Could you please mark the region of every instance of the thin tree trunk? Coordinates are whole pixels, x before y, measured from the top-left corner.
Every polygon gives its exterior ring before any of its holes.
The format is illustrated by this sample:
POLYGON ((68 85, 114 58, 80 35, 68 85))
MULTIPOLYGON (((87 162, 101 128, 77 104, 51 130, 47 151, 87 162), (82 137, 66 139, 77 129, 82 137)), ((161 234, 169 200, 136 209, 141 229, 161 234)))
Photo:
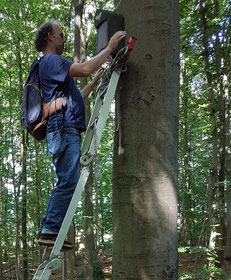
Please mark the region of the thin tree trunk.
POLYGON ((215 240, 217 232, 216 228, 213 226, 216 224, 216 220, 214 214, 213 208, 215 192, 215 185, 217 182, 218 174, 218 170, 217 168, 218 164, 218 160, 217 156, 218 152, 217 145, 217 136, 216 113, 216 106, 215 93, 214 93, 212 77, 210 70, 209 59, 209 54, 208 31, 208 27, 206 17, 206 12, 204 4, 204 1, 200 1, 200 12, 202 28, 203 32, 203 36, 202 41, 203 39, 204 55, 205 69, 207 80, 207 84, 209 93, 210 109, 211 137, 212 135, 212 151, 210 169, 209 185, 208 190, 209 194, 208 199, 208 214, 211 233, 210 234, 209 247, 213 249, 215 248, 215 240))
MULTIPOLYGON (((27 182, 26 175, 27 177, 26 166, 26 155, 27 151, 25 143, 25 140, 23 140, 24 151, 24 155, 22 165, 22 219, 21 223, 22 227, 22 254, 23 258, 22 263, 22 272, 23 280, 27 280, 28 278, 28 258, 27 239, 27 182)), ((25 137, 23 136, 22 138, 24 139, 25 137)), ((24 130, 23 133, 24 135, 24 130)))
MULTIPOLYGON (((216 37, 214 48, 215 58, 217 87, 219 92, 219 97, 218 101, 219 107, 219 125, 220 131, 218 135, 219 137, 219 152, 218 175, 218 197, 219 225, 219 231, 220 235, 217 241, 219 249, 218 250, 219 261, 221 266, 224 254, 224 250, 219 248, 224 248, 225 244, 226 236, 227 232, 226 225, 226 214, 225 183, 226 177, 225 171, 226 161, 227 137, 228 131, 226 126, 227 124, 226 120, 227 106, 227 91, 224 89, 227 87, 226 82, 226 76, 224 72, 225 69, 223 65, 222 60, 223 55, 222 46, 224 44, 224 40, 219 37, 220 27, 218 24, 216 27, 217 29, 215 33, 216 37)), ((214 18, 219 18, 220 9, 219 0, 214 0, 214 18)))
MULTIPOLYGON (((3 258, 2 245, 3 235, 2 230, 1 231, 0 229, 0 279, 3 279, 3 258)), ((2 146, 3 145, 2 140, 2 130, 3 132, 2 118, 0 118, 0 146, 2 146)), ((2 198, 3 182, 3 175, 1 172, 0 177, 0 197, 2 198)), ((1 155, 0 160, 0 169, 3 170, 2 168, 3 164, 3 158, 1 155)), ((2 215, 0 215, 0 225, 1 229, 2 229, 3 228, 3 224, 2 215)), ((2 211, 2 200, 1 198, 0 201, 0 211, 2 211)), ((1 113, 0 115, 1 117, 1 113)))
POLYGON ((0 279, 3 279, 3 264, 2 251, 2 247, 1 242, 2 244, 1 239, 1 235, 0 237, 0 279))
MULTIPOLYGON (((93 221, 93 215, 92 192, 92 176, 90 176, 85 187, 85 199, 84 197, 85 205, 85 248, 84 271, 84 279, 89 280, 93 280, 93 264, 94 244, 93 221)), ((74 0, 75 12, 75 56, 74 61, 83 62, 86 58, 86 52, 87 40, 83 23, 84 8, 85 2, 84 0, 74 0)), ((88 100, 85 100, 85 104, 86 114, 85 112, 86 120, 87 125, 90 118, 90 104, 88 100)), ((87 83, 87 78, 80 78, 80 91, 87 83)))
MULTIPOLYGON (((156 280, 165 279, 177 279, 177 179, 178 113, 179 91, 179 46, 178 1, 174 0, 167 1, 157 0, 148 1, 133 0, 132 5, 132 14, 130 1, 121 1, 117 10, 125 16, 125 26, 128 36, 135 36, 138 40, 134 50, 129 57, 128 70, 121 78, 121 82, 118 87, 120 98, 116 113, 121 123, 117 123, 118 131, 115 138, 113 176, 113 273, 114 279, 152 279, 156 280)), ((115 1, 116 6, 119 1, 115 1)))
MULTIPOLYGON (((63 280, 74 280, 75 278, 75 252, 76 251, 72 250, 65 253, 64 252, 63 270, 63 280)), ((74 244, 75 244, 75 226, 73 221, 72 223, 69 230, 67 235, 67 239, 74 244)))
MULTIPOLYGON (((21 219, 22 237, 22 257, 23 255, 22 264, 22 274, 23 280, 28 280, 28 259, 27 238, 27 187, 27 171, 26 167, 27 161, 26 163, 27 155, 27 149, 25 137, 25 133, 21 122, 21 131, 20 129, 21 137, 21 144, 22 166, 22 176, 21 180, 22 184, 22 194, 21 192, 22 198, 22 210, 21 214, 22 220, 21 219)), ((20 48, 17 53, 18 67, 18 68, 19 89, 21 93, 23 91, 22 72, 22 61, 21 59, 20 48)), ((20 42, 18 45, 20 46, 20 42)))
POLYGON ((93 221, 93 213, 92 192, 92 176, 90 176, 87 183, 85 187, 85 249, 84 270, 84 279, 87 280, 92 280, 93 278, 93 266, 94 246, 94 242, 93 221))
MULTIPOLYGON (((226 218, 226 209, 225 188, 225 173, 226 159, 227 139, 226 135, 228 134, 228 129, 227 131, 226 124, 227 124, 225 114, 226 116, 226 103, 225 92, 223 87, 223 83, 221 84, 220 85, 220 129, 219 140, 220 138, 219 145, 219 164, 218 179, 219 185, 218 183, 219 189, 219 208, 220 224, 219 229, 221 234, 218 241, 221 247, 219 248, 224 248, 225 244, 226 236, 227 233, 225 220, 226 218)), ((223 250, 219 250, 219 259, 221 263, 223 259, 224 252, 223 250)))
POLYGON ((226 242, 224 256, 225 259, 231 260, 231 153, 229 150, 229 154, 227 160, 227 182, 228 180, 227 189, 227 200, 226 198, 227 204, 227 229, 226 242))
MULTIPOLYGON (((37 213, 36 222, 35 234, 37 237, 38 229, 39 229, 42 217, 43 201, 42 195, 41 180, 40 160, 40 154, 39 156, 40 148, 41 146, 34 139, 35 154, 36 152, 35 158, 36 170, 35 177, 35 181, 36 199, 36 215, 37 213)), ((40 245, 39 247, 39 258, 41 262, 42 260, 43 249, 40 245)), ((34 256, 36 254, 33 254, 33 258, 34 256)))
MULTIPOLYGON (((3 228, 4 223, 3 216, 4 213, 3 208, 4 203, 3 199, 4 195, 4 189, 3 178, 4 177, 0 176, 0 192, 1 196, 0 205, 1 208, 0 209, 1 210, 0 223, 1 228, 0 235, 0 275, 2 278, 0 277, 0 279, 4 279, 3 278, 3 260, 4 262, 3 255, 2 247, 3 233, 3 228)), ((0 160, 0 165, 2 171, 2 168, 3 162, 1 157, 0 160)))
POLYGON ((94 223, 95 229, 94 235, 95 237, 95 251, 97 256, 99 252, 99 221, 100 203, 100 191, 101 191, 97 183, 96 182, 95 195, 96 199, 95 200, 94 214, 94 218, 95 224, 94 223))
POLYGON ((225 89, 226 95, 225 93, 226 99, 226 114, 225 112, 226 118, 225 122, 226 120, 227 139, 226 160, 226 170, 225 168, 227 187, 227 196, 226 200, 227 204, 227 228, 226 243, 225 247, 224 258, 227 259, 231 260, 231 147, 231 138, 230 133, 228 134, 231 128, 230 115, 230 107, 228 101, 229 91, 227 86, 225 89))
POLYGON ((190 151, 188 135, 188 107, 189 93, 189 89, 188 91, 189 85, 187 79, 186 68, 184 68, 183 71, 183 88, 182 92, 183 96, 182 99, 183 103, 182 107, 183 107, 183 142, 183 154, 182 187, 183 194, 182 203, 182 221, 181 240, 183 240, 183 245, 187 246, 191 245, 191 218, 192 214, 191 210, 190 181, 190 164, 189 166, 190 151))
MULTIPOLYGON (((20 190, 21 178, 17 184, 16 181, 16 166, 15 155, 14 134, 15 133, 14 129, 12 113, 12 104, 13 100, 12 91, 12 75, 11 71, 12 67, 11 65, 12 59, 11 55, 9 58, 9 62, 7 61, 6 60, 7 65, 9 63, 8 67, 9 71, 9 84, 10 88, 9 109, 9 113, 10 133, 9 140, 11 147, 12 172, 12 178, 14 190, 14 202, 15 210, 16 228, 15 245, 16 275, 16 280, 20 280, 22 276, 21 273, 20 251, 20 227, 19 206, 19 200, 20 190)), ((19 87, 21 88, 22 84, 21 75, 21 69, 20 58, 19 61, 19 87)), ((8 249, 8 242, 9 244, 8 238, 7 229, 6 232, 6 246, 8 249)), ((7 204, 7 200, 4 207, 8 207, 7 204)), ((8 252, 6 251, 7 259, 8 257, 8 252)), ((5 221, 4 224, 7 224, 7 221, 5 221)))
POLYGON ((84 59, 85 59, 86 43, 86 38, 83 31, 83 27, 82 20, 84 8, 85 0, 74 0, 75 16, 75 30, 74 49, 74 62, 81 62, 83 58, 84 59))
POLYGON ((21 178, 20 179, 20 180, 17 184, 15 180, 16 176, 16 166, 15 157, 14 152, 15 154, 15 149, 13 139, 14 132, 13 129, 14 126, 12 124, 11 143, 11 148, 12 152, 11 157, 12 155, 13 176, 14 196, 15 213, 16 221, 16 229, 15 246, 16 266, 16 276, 17 280, 21 279, 22 278, 21 269, 20 250, 20 220, 19 201, 20 192, 21 178))
POLYGON ((36 211, 37 215, 36 220, 36 228, 38 229, 40 225, 41 221, 41 204, 42 200, 41 193, 41 177, 40 162, 40 158, 39 153, 40 145, 34 140, 35 151, 36 155, 35 159, 36 169, 35 180, 36 198, 36 211))

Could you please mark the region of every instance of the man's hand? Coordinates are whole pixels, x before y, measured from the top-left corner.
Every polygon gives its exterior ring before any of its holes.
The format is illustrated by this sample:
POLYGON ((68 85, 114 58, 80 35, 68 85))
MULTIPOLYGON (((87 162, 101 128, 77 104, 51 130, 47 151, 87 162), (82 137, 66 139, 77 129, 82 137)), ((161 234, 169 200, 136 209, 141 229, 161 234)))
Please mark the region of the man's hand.
POLYGON ((119 31, 115 33, 111 38, 107 46, 107 48, 111 50, 112 53, 115 49, 116 49, 119 42, 124 38, 125 38, 126 34, 126 31, 119 31))
POLYGON ((101 68, 97 70, 91 82, 94 86, 96 85, 101 77, 104 70, 105 69, 101 68))
POLYGON ((91 82, 84 87, 81 91, 82 96, 85 100, 86 99, 97 84, 100 78, 101 77, 104 70, 105 69, 101 68, 97 70, 91 82))

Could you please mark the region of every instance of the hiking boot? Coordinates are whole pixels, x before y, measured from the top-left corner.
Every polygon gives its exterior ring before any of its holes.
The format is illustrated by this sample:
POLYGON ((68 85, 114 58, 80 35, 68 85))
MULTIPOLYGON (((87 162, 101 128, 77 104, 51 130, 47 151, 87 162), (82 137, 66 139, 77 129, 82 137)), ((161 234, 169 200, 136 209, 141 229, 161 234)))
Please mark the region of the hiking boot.
MULTIPOLYGON (((38 243, 43 246, 53 246, 56 240, 57 236, 56 234, 41 234, 40 232, 40 236, 38 233, 38 243)), ((74 245, 72 243, 65 240, 62 248, 63 251, 67 251, 73 249, 74 247, 74 245)))

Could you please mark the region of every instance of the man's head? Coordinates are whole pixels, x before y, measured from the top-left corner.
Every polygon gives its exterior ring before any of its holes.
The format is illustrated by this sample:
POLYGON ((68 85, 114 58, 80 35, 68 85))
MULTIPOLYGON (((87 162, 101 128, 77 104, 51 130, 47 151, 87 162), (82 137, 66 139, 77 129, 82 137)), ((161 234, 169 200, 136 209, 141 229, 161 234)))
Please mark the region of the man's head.
POLYGON ((50 21, 50 22, 45 23, 38 29, 34 43, 35 43, 35 48, 36 48, 38 52, 48 53, 52 52, 60 55, 63 53, 64 49, 64 45, 66 41, 64 37, 64 35, 61 28, 57 22, 50 21))

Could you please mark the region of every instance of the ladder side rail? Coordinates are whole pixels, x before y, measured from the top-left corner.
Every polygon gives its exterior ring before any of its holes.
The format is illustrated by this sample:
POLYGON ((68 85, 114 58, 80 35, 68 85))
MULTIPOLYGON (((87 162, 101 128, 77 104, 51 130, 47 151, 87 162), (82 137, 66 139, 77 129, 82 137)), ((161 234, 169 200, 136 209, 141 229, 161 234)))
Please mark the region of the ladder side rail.
POLYGON ((104 106, 103 106, 97 123, 96 136, 96 147, 98 148, 102 135, 104 129, 106 124, 107 119, 110 109, 111 104, 114 98, 116 90, 119 80, 121 73, 121 71, 119 70, 114 70, 111 77, 108 87, 109 91, 110 89, 110 94, 106 94, 104 100, 104 106))
POLYGON ((111 94, 107 93, 104 99, 104 104, 101 111, 95 127, 93 130, 93 137, 90 146, 86 152, 87 152, 89 157, 92 158, 96 154, 102 135, 103 131, 105 127, 111 104, 114 98, 116 89, 120 76, 121 72, 119 71, 113 71, 109 84, 108 89, 110 93, 111 94))
POLYGON ((81 149, 83 155, 88 149, 90 145, 91 140, 93 136, 94 131, 93 128, 94 123, 97 118, 98 117, 103 104, 103 100, 98 96, 98 97, 94 106, 93 111, 90 118, 87 129, 85 135, 83 143, 81 149))
MULTIPOLYGON (((85 135, 83 143, 81 149, 82 154, 84 154, 88 151, 92 137, 93 137, 94 131, 93 129, 95 121, 96 121, 100 113, 100 111, 104 102, 103 100, 104 98, 105 92, 107 92, 108 86, 108 85, 102 90, 99 89, 95 102, 92 113, 90 117, 85 135)), ((108 73, 106 72, 103 74, 105 75, 108 73)))

